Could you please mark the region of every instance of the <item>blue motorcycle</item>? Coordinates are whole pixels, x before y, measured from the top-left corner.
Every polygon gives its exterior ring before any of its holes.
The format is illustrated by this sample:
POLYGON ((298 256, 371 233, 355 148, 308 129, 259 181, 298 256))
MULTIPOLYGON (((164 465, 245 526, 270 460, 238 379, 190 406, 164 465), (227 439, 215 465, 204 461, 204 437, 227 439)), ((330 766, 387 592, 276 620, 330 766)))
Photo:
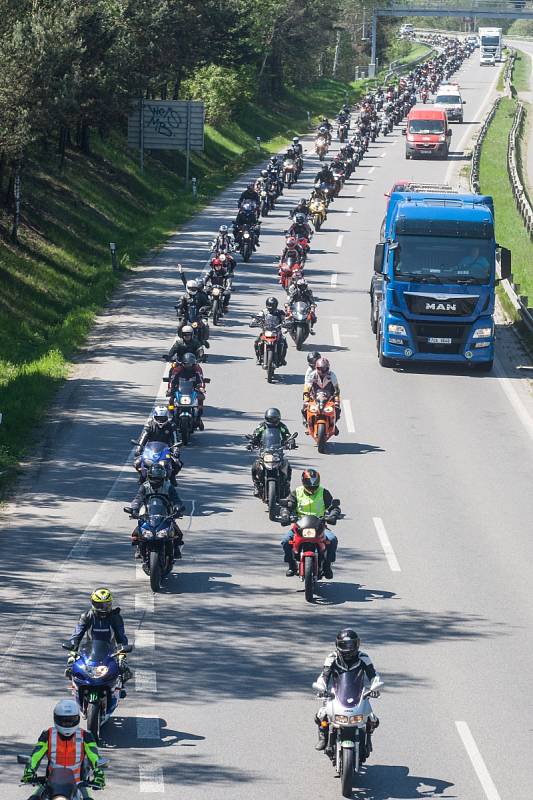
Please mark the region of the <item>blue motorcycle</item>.
MULTIPOLYGON (((81 714, 87 719, 87 730, 93 734, 97 743, 100 741, 100 729, 109 719, 118 706, 119 700, 127 696, 123 687, 117 657, 132 651, 132 645, 118 646, 102 640, 88 640, 76 655, 76 659, 71 667, 72 693, 80 709, 81 714)), ((65 643, 62 648, 70 650, 72 645, 65 643)))
MULTIPOLYGON (((180 378, 178 382, 178 387, 175 393, 174 404, 168 408, 173 411, 176 424, 180 431, 183 444, 188 445, 190 441, 193 431, 197 427, 199 419, 199 399, 198 392, 195 387, 195 381, 192 379, 180 378)), ((206 384, 210 379, 205 379, 206 384)))
MULTIPOLYGON (((170 479, 174 468, 171 449, 167 443, 158 441, 148 441, 144 447, 141 454, 135 461, 135 468, 140 474, 142 481, 146 480, 148 469, 153 464, 159 463, 164 465, 166 472, 167 478, 170 479)), ((138 445, 137 440, 131 439, 132 444, 138 445)))
MULTIPOLYGON (((145 513, 138 516, 138 536, 137 541, 142 561, 142 569, 150 578, 150 585, 153 592, 159 591, 162 580, 171 572, 175 558, 175 538, 181 534, 175 519, 181 515, 181 509, 172 509, 166 496, 156 494, 148 499, 145 508, 145 513)), ((132 507, 124 507, 123 511, 133 517, 132 507)))

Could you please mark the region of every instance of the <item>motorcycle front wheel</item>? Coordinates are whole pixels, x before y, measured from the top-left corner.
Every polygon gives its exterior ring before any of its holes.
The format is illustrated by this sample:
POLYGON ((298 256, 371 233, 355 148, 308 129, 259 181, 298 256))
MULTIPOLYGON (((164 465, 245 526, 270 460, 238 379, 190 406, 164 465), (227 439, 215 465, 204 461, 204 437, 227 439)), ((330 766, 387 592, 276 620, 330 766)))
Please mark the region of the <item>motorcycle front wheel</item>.
POLYGON ((307 331, 305 327, 300 325, 296 327, 295 335, 295 339, 296 350, 300 351, 307 337, 307 331))
POLYGON ((213 304, 212 319, 213 317, 213 325, 218 325, 219 319, 219 301, 215 300, 213 304))
POLYGON ((326 447, 327 436, 326 435, 326 426, 324 422, 320 422, 317 426, 317 442, 318 452, 322 454, 325 453, 326 447))
POLYGON ((274 374, 274 368, 273 349, 268 349, 266 355, 266 363, 267 379, 268 383, 272 383, 274 374))
POLYGON ((184 445, 188 445, 190 443, 191 435, 191 425, 190 418, 185 416, 181 416, 179 420, 179 424, 181 435, 182 441, 184 445))
POLYGON ((87 730, 92 733, 97 744, 99 744, 100 736, 100 702, 90 702, 87 707, 87 730))
POLYGON ((151 551, 149 560, 150 582, 150 586, 153 593, 159 591, 161 583, 161 565, 158 551, 151 551))
POLYGON ((314 567, 313 558, 309 557, 305 557, 304 566, 304 576, 305 598, 307 602, 313 602, 314 590, 314 567))
POLYGON ((270 521, 274 521, 276 517, 276 485, 274 480, 269 480, 267 488, 267 498, 269 517, 270 521))
POLYGON ((341 749, 341 782, 342 796, 346 798, 351 798, 353 791, 354 759, 354 749, 345 747, 341 749))

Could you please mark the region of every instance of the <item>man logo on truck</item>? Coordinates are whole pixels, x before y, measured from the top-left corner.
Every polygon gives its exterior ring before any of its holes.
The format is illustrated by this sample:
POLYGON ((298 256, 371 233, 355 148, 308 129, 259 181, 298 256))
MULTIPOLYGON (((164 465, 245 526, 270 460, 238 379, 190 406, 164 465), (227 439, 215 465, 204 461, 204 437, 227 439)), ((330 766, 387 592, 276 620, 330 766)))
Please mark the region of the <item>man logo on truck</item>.
POLYGON ((453 311, 453 312, 457 311, 457 307, 456 303, 444 303, 430 302, 426 302, 425 307, 426 311, 438 311, 440 312, 453 311))

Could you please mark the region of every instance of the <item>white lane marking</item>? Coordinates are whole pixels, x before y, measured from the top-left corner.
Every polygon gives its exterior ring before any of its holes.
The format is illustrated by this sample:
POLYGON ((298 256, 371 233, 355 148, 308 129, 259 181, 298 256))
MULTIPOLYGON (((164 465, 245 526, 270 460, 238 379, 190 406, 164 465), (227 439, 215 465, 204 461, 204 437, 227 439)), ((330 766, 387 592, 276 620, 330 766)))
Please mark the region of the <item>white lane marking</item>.
POLYGON ((136 579, 139 580, 146 580, 147 576, 142 567, 142 563, 137 562, 136 565, 136 579))
MULTIPOLYGON (((154 595, 146 593, 136 593, 135 596, 135 611, 141 611, 149 613, 154 613, 154 595)), ((149 576, 146 576, 147 581, 149 576)))
POLYGON ((352 215, 353 209, 352 207, 349 207, 346 213, 346 216, 349 217, 352 215))
POLYGON ((135 691, 142 692, 157 693, 157 676, 155 670, 145 670, 135 669, 135 691))
POLYGON ((331 284, 332 288, 335 288, 337 285, 337 279, 338 277, 337 273, 333 273, 331 276, 331 284))
POLYGON ((155 631, 140 630, 135 633, 135 650, 155 650, 155 631))
POLYGON ((341 340, 339 326, 338 324, 333 323, 332 326, 332 330, 333 342, 335 346, 340 347, 341 345, 341 340))
POLYGON ((156 767, 147 765, 139 764, 139 793, 164 793, 165 789, 163 771, 161 767, 156 767))
POLYGON ((352 412, 350 400, 343 400, 342 403, 346 425, 347 429, 349 433, 355 433, 355 428, 354 421, 352 412))
POLYGON ((500 362, 496 360, 495 372, 497 376, 499 384, 506 395, 517 416, 518 416, 530 438, 533 440, 533 420, 519 396, 510 379, 505 377, 500 362))
POLYGON ((186 532, 190 530, 192 524, 192 520, 195 512, 195 508, 196 502, 194 498, 192 501, 191 508, 191 512, 189 516, 189 519, 188 524, 185 530, 186 532))
POLYGON ((395 572, 400 572, 401 570, 400 566, 393 549, 382 519, 374 516, 373 521, 379 539, 391 570, 395 572))
POLYGON ((387 153, 387 151, 385 151, 379 156, 382 158, 386 157, 387 153))
POLYGON ((369 169, 368 174, 369 174, 373 173, 375 170, 375 166, 373 166, 369 169))
POLYGON ((364 186, 361 184, 357 186, 356 192, 359 193, 363 190, 364 186))
POLYGON ((160 722, 159 718, 150 717, 152 718, 137 717, 136 720, 137 739, 154 740, 160 739, 160 722))
POLYGON ((500 796, 494 784, 468 725, 465 721, 456 721, 455 724, 460 737, 476 773, 479 781, 485 793, 487 800, 501 800, 500 796))
POLYGON ((342 247, 343 239, 343 234, 339 234, 338 238, 337 236, 336 247, 338 248, 342 247))
POLYGON ((139 789, 140 793, 164 793, 165 789, 163 771, 161 767, 157 767, 141 764, 139 764, 139 789))

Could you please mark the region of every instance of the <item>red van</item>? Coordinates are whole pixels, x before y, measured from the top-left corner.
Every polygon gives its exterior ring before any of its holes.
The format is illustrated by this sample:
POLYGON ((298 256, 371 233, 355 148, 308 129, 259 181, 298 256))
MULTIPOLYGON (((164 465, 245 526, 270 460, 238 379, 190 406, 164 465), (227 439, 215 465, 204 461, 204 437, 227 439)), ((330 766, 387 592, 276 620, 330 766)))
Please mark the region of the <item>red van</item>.
POLYGON ((452 134, 445 110, 439 109, 429 109, 424 107, 412 109, 407 118, 407 124, 404 133, 406 137, 406 159, 414 158, 420 155, 429 155, 447 160, 449 150, 450 140, 452 134))

